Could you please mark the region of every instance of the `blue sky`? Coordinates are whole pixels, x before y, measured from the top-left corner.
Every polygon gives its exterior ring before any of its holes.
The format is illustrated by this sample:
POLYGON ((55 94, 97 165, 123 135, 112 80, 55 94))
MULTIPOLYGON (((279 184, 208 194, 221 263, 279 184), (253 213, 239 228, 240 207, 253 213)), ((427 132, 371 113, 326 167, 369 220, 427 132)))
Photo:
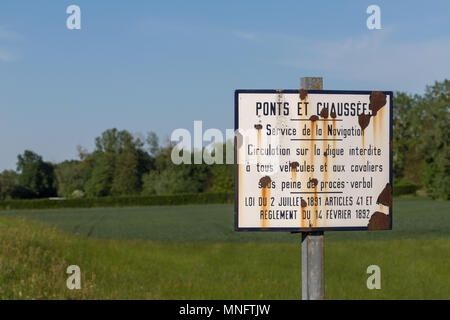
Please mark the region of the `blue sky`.
POLYGON ((77 144, 93 150, 95 137, 108 128, 126 129, 133 133, 154 131, 162 137, 170 134, 175 128, 186 128, 193 131, 193 120, 203 120, 203 128, 233 128, 233 90, 238 89, 294 89, 299 87, 299 78, 303 76, 323 76, 325 89, 398 90, 421 94, 426 85, 450 77, 450 1, 249 1, 43 1, 2 0, 0 5, 0 169, 15 169, 18 154, 28 148, 42 155, 46 161, 56 162, 77 157, 77 144), (73 3, 81 7, 81 30, 67 30, 66 25, 66 8, 73 3), (381 30, 368 30, 366 26, 366 8, 373 3, 381 7, 381 30))

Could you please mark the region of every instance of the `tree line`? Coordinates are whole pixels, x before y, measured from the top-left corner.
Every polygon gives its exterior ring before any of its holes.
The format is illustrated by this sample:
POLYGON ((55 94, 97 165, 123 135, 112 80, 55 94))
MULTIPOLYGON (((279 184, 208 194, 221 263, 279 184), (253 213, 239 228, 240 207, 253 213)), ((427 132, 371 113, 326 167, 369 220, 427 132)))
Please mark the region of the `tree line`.
POLYGON ((412 95, 402 92, 397 92, 394 97, 393 122, 393 172, 394 180, 411 182, 420 186, 433 198, 450 199, 450 118, 449 114, 450 108, 450 81, 446 80, 427 86, 424 95, 412 95))
POLYGON ((192 165, 184 164, 176 165, 171 162, 171 154, 174 146, 169 142, 161 146, 158 136, 154 132, 150 132, 145 139, 136 137, 126 130, 118 130, 114 128, 104 131, 95 141, 95 150, 90 153, 78 146, 79 160, 69 160, 54 164, 44 161, 42 157, 32 151, 28 150, 18 156, 17 171, 5 170, 0 175, 0 199, 21 199, 59 197, 71 198, 140 195, 158 195, 184 193, 196 193, 208 191, 217 192, 233 192, 234 184, 234 165, 220 164, 208 165, 204 164, 192 165))
MULTIPOLYGON (((171 155, 174 145, 169 141, 161 145, 157 135, 151 131, 145 138, 135 136, 127 131, 113 128, 105 131, 95 139, 95 150, 91 152, 79 147, 79 160, 69 160, 58 163, 49 163, 33 151, 25 150, 18 158, 16 170, 6 170, 0 173, 0 199, 23 199, 57 197, 74 198, 137 195, 160 195, 186 193, 217 192, 234 192, 234 165, 226 164, 190 164, 174 165, 171 160, 171 155)), ((396 92, 394 97, 393 128, 393 173, 395 182, 409 182, 420 186, 433 198, 450 199, 450 123, 449 118, 450 96, 450 80, 446 80, 427 87, 423 95, 412 95, 402 92, 396 92)), ((223 144, 223 154, 225 159, 227 146, 223 144)))

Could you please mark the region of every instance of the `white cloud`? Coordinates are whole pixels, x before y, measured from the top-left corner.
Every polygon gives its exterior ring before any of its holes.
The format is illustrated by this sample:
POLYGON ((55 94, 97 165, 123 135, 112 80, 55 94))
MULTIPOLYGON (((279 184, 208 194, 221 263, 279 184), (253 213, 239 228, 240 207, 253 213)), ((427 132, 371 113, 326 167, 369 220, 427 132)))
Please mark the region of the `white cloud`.
MULTIPOLYGON (((20 39, 22 39, 20 35, 2 26, 0 26, 0 39, 2 43, 4 43, 12 40, 13 41, 20 39)), ((4 46, 0 47, 0 62, 10 62, 16 60, 16 55, 12 53, 10 49, 9 49, 4 46)))
POLYGON ((238 31, 234 31, 233 33, 236 37, 247 40, 252 40, 256 39, 256 35, 253 33, 238 31))
POLYGON ((288 37, 284 38, 284 54, 275 63, 291 67, 311 70, 334 78, 353 81, 363 81, 384 88, 391 88, 395 90, 404 90, 416 92, 422 92, 426 85, 450 77, 450 38, 432 39, 427 39, 411 42, 392 40, 392 30, 385 30, 379 31, 372 31, 368 34, 357 38, 349 38, 329 41, 325 41, 288 37))
POLYGON ((0 62, 9 62, 14 61, 16 57, 11 53, 7 50, 2 48, 0 48, 0 62))
POLYGON ((20 37, 20 35, 15 32, 11 31, 6 28, 2 26, 0 26, 0 39, 19 39, 20 37))

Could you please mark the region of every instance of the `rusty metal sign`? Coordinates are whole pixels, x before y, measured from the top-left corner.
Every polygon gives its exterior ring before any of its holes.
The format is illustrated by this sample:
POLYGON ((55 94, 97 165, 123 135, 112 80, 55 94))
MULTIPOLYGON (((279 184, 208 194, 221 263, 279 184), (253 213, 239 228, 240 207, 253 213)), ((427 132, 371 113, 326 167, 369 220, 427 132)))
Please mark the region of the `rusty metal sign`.
POLYGON ((235 156, 236 164, 235 217, 235 229, 239 231, 273 230, 278 231, 347 230, 383 230, 392 229, 392 91, 359 91, 303 90, 236 90, 235 95, 235 156))

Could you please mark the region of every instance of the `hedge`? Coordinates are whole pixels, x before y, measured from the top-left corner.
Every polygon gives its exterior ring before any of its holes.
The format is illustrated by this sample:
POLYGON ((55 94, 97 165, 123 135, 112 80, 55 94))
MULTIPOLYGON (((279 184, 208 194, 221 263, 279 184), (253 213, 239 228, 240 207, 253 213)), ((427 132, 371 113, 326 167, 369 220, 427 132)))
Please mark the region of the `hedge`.
POLYGON ((157 196, 135 196, 109 197, 59 200, 47 199, 19 200, 6 200, 0 201, 0 210, 40 209, 78 208, 111 207, 149 206, 164 205, 204 204, 227 203, 234 203, 234 193, 198 193, 196 194, 159 195, 157 196))
POLYGON ((409 194, 416 194, 416 192, 419 188, 419 186, 413 183, 401 181, 402 182, 394 183, 393 190, 393 195, 396 196, 404 195, 409 194))
MULTIPOLYGON (((0 210, 40 209, 78 208, 111 207, 151 206, 164 205, 204 204, 230 203, 234 202, 234 193, 197 193, 195 194, 183 194, 169 195, 147 196, 132 196, 110 197, 75 199, 54 200, 48 199, 18 200, 4 200, 0 201, 0 210)), ((407 182, 394 183, 393 190, 393 195, 397 196, 409 194, 415 194, 419 187, 415 184, 407 182)))

